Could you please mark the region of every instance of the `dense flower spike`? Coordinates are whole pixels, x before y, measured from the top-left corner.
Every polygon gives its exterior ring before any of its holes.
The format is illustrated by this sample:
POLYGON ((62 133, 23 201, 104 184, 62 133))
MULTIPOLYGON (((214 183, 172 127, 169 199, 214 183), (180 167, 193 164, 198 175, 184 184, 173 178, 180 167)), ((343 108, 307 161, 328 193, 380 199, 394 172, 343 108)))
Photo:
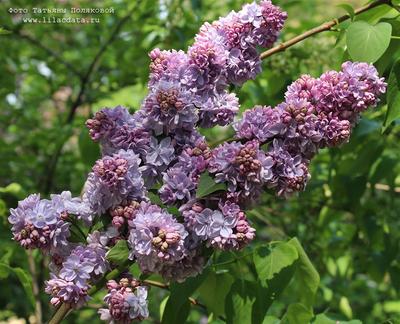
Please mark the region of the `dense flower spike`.
POLYGON ((379 95, 385 92, 386 85, 383 79, 379 77, 376 69, 371 65, 364 63, 357 63, 347 62, 342 65, 342 70, 338 72, 334 71, 327 72, 317 79, 304 75, 287 88, 285 101, 274 108, 266 107, 256 107, 244 113, 243 118, 234 124, 237 139, 246 140, 256 140, 263 144, 269 143, 266 156, 273 161, 269 178, 265 183, 267 187, 276 189, 278 195, 286 196, 290 194, 304 189, 309 176, 308 167, 310 161, 320 148, 337 146, 349 140, 352 128, 358 120, 361 112, 370 106, 375 106, 379 100, 379 95))
POLYGON ((131 324, 134 321, 140 321, 149 316, 147 301, 147 288, 139 285, 139 283, 136 279, 123 277, 118 283, 113 280, 107 282, 108 293, 103 300, 108 304, 108 309, 103 308, 99 310, 100 318, 109 323, 131 324))

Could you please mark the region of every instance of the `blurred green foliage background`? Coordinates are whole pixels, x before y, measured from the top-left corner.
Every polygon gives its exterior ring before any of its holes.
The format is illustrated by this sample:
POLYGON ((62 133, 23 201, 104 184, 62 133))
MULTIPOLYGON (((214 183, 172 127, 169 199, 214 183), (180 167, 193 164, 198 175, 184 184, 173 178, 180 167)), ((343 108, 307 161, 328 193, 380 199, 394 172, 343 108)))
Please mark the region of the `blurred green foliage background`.
MULTIPOLYGON (((44 196, 66 190, 79 194, 87 174, 99 153, 97 146, 90 141, 84 123, 87 118, 104 106, 124 105, 132 111, 138 108, 146 93, 149 60, 147 54, 152 48, 173 49, 186 49, 191 43, 196 32, 204 21, 211 21, 241 7, 246 0, 149 0, 145 1, 113 0, 96 1, 84 0, 33 1, 29 0, 1 0, 0 5, 0 27, 4 28, 0 40, 0 262, 33 275, 33 284, 40 292, 32 296, 42 304, 44 319, 48 319, 51 313, 47 295, 43 293, 43 282, 48 276, 45 257, 38 253, 28 253, 12 242, 7 220, 9 208, 15 207, 18 200, 30 193, 39 192, 44 196), (9 14, 8 8, 94 7, 114 8, 115 14, 94 15, 101 20, 99 24, 29 24, 21 22, 22 14, 9 14)), ((350 142, 339 149, 323 150, 312 163, 312 178, 305 192, 286 201, 266 194, 261 205, 248 213, 257 228, 257 242, 263 243, 297 236, 321 276, 321 282, 314 308, 317 314, 326 311, 346 320, 356 318, 365 323, 400 323, 400 204, 399 149, 400 127, 395 124, 382 133, 382 124, 386 110, 384 97, 381 106, 367 114, 357 127, 350 142)), ((236 90, 240 98, 242 111, 256 105, 274 105, 281 102, 287 85, 304 73, 316 76, 329 69, 337 69, 348 57, 343 39, 338 40, 339 30, 320 34, 263 61, 263 74, 236 90)), ((287 39, 323 22, 346 13, 337 1, 319 0, 275 0, 290 15, 281 37, 287 39)), ((0 322, 16 318, 33 322, 33 308, 17 275, 3 265, 0 269, 0 322)), ((238 261, 219 266, 219 272, 250 277, 247 250, 234 255, 224 254, 214 256, 222 263, 235 257, 238 261)), ((102 294, 98 294, 81 313, 73 314, 66 321, 71 323, 100 322, 95 310, 102 302, 102 294)), ((388 77, 390 60, 400 57, 400 40, 393 39, 387 53, 375 64, 381 74, 388 77)), ((295 286, 288 288, 268 313, 279 316, 295 296, 295 286)), ((150 302, 151 322, 158 323, 159 306, 166 293, 152 288, 150 302)), ((204 132, 212 144, 231 136, 231 129, 218 127, 204 132)), ((399 12, 385 6, 372 10, 366 19, 396 18, 399 12)), ((207 312, 195 309, 189 319, 194 323, 207 321, 207 312)), ((393 23, 394 35, 400 35, 400 19, 393 23)), ((357 8, 362 1, 346 1, 357 8)), ((199 290, 199 301, 209 298, 199 290)))

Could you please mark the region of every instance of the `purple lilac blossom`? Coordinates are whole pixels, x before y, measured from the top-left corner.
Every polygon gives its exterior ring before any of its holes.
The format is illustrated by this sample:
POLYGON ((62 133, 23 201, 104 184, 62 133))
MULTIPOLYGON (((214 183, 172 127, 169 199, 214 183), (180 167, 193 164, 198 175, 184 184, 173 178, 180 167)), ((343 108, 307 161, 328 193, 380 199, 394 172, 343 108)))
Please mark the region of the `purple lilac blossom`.
POLYGON ((174 147, 173 142, 170 137, 163 138, 160 142, 154 137, 152 137, 150 143, 150 147, 145 159, 145 164, 140 167, 146 186, 149 187, 153 186, 153 184, 161 179, 161 174, 166 170, 170 163, 174 160, 175 156, 175 151, 174 147))
POLYGON ((121 149, 127 150, 130 149, 141 156, 145 155, 148 147, 150 136, 144 125, 144 120, 141 113, 130 114, 126 108, 119 106, 112 108, 105 108, 97 112, 92 119, 87 119, 86 126, 88 127, 91 138, 101 144, 103 155, 110 155, 121 149))
POLYGON ((183 225, 177 222, 172 215, 157 206, 142 203, 132 224, 132 229, 130 230, 129 243, 131 248, 130 259, 136 259, 140 267, 143 272, 156 272, 160 270, 163 264, 171 264, 182 259, 185 253, 184 240, 188 234, 183 225))
POLYGON ((84 188, 83 200, 95 214, 99 214, 103 213, 108 209, 116 206, 126 199, 142 198, 145 194, 145 189, 139 165, 141 161, 138 156, 131 150, 120 150, 111 156, 106 156, 96 162, 93 167, 92 171, 89 175, 84 188))
POLYGON ((182 51, 170 50, 171 51, 161 50, 157 48, 148 53, 151 60, 150 67, 149 87, 151 87, 155 84, 162 79, 166 81, 178 81, 181 79, 183 72, 186 67, 188 63, 188 57, 186 53, 182 51))
POLYGON ((255 140, 242 144, 238 142, 225 143, 217 147, 212 151, 212 155, 210 159, 208 168, 209 172, 215 175, 215 179, 217 183, 223 182, 227 183, 229 192, 237 192, 241 200, 250 202, 256 198, 260 194, 263 184, 270 176, 270 170, 273 164, 271 157, 266 157, 263 151, 259 149, 259 142, 255 140))
POLYGON ((142 108, 146 114, 147 118, 146 128, 154 130, 152 131, 157 135, 163 134, 168 135, 176 129, 181 129, 192 130, 198 119, 197 110, 194 105, 194 97, 192 93, 181 86, 178 81, 167 81, 161 80, 151 87, 151 91, 144 101, 142 108))
POLYGON ((147 287, 140 286, 137 280, 129 278, 122 278, 118 283, 113 280, 107 282, 108 293, 103 300, 108 304, 108 308, 103 308, 99 309, 100 319, 112 324, 112 323, 129 324, 135 321, 141 321, 149 316, 147 301, 147 287))
POLYGON ((239 103, 238 99, 234 93, 229 93, 225 91, 209 97, 204 101, 200 105, 199 114, 200 112, 200 120, 199 127, 209 128, 217 125, 224 126, 230 124, 233 120, 239 110, 239 103))
POLYGON ((278 195, 287 196, 295 192, 304 190, 306 184, 310 177, 308 170, 308 160, 306 160, 300 155, 292 156, 288 151, 282 141, 275 139, 267 154, 268 157, 273 160, 273 165, 271 169, 272 173, 272 177, 266 181, 266 186, 270 188, 275 188, 278 195))
POLYGON ((182 152, 178 157, 176 164, 164 173, 163 184, 159 191, 160 197, 163 203, 169 205, 175 204, 177 201, 182 202, 186 202, 190 200, 194 197, 200 174, 204 172, 207 168, 211 153, 209 148, 204 139, 198 139, 193 146, 188 146, 184 148, 182 152))
POLYGON ((164 174, 163 179, 164 184, 159 191, 160 197, 163 202, 164 203, 169 205, 173 204, 177 201, 188 200, 195 194, 196 184, 191 177, 191 176, 179 167, 169 168, 164 174))
POLYGON ((375 67, 366 63, 348 62, 342 63, 342 70, 338 72, 334 71, 330 71, 323 74, 316 82, 314 86, 314 98, 318 113, 323 112, 327 115, 335 116, 342 120, 348 120, 353 123, 357 122, 359 118, 359 114, 369 107, 375 107, 379 100, 378 97, 386 91, 386 84, 383 78, 379 78, 378 73, 375 67))
POLYGON ((94 277, 98 276, 106 272, 109 267, 106 258, 106 251, 104 247, 97 243, 92 243, 87 246, 77 246, 66 259, 63 263, 63 265, 59 273, 59 277, 67 281, 74 281, 79 287, 83 287, 87 286, 87 282, 94 277))
POLYGON ((82 287, 78 285, 73 282, 58 278, 56 276, 52 275, 50 280, 46 281, 45 284, 46 286, 44 291, 52 296, 51 300, 51 304, 55 306, 59 306, 63 303, 68 303, 74 308, 78 308, 82 306, 89 300, 89 295, 88 297, 87 291, 89 287, 87 286, 82 287))
MULTIPOLYGON (((240 12, 232 12, 226 17, 214 22, 212 26, 225 36, 226 42, 226 48, 229 53, 227 58, 226 75, 229 82, 237 85, 241 85, 246 81, 255 77, 261 70, 260 59, 255 46, 269 47, 276 41, 287 15, 269 1, 261 1, 260 4, 254 3, 245 5, 240 12)), ((202 32, 206 32, 212 28, 207 28, 202 32)))
POLYGON ((246 140, 256 139, 261 142, 265 142, 270 139, 283 133, 286 129, 281 116, 283 112, 279 109, 273 109, 268 106, 255 106, 255 107, 244 112, 242 119, 234 123, 233 126, 236 132, 236 137, 240 139, 248 139, 246 140))
POLYGON ((51 195, 51 200, 44 199, 40 200, 40 195, 34 194, 19 202, 17 208, 10 210, 9 222, 13 225, 12 228, 14 239, 20 243, 24 248, 39 248, 51 254, 55 253, 59 250, 65 249, 70 244, 67 240, 70 234, 69 229, 69 225, 66 221, 70 214, 79 215, 86 215, 87 210, 79 198, 72 198, 71 193, 65 191, 58 195, 51 195))
POLYGON ((186 226, 192 232, 200 239, 207 242, 207 244, 216 248, 224 250, 234 249, 238 249, 242 248, 255 238, 255 230, 249 224, 244 213, 237 204, 227 201, 226 202, 220 201, 217 209, 206 208, 200 203, 196 202, 189 206, 182 208, 186 226))

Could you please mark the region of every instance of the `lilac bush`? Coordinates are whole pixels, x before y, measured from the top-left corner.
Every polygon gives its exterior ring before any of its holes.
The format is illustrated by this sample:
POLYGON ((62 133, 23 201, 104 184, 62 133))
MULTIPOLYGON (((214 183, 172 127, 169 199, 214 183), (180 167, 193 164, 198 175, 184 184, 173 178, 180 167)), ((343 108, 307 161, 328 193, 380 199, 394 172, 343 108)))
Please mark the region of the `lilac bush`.
MULTIPOLYGON (((124 107, 104 108, 86 122, 91 138, 102 146, 102 157, 97 160, 87 178, 81 198, 73 198, 69 192, 54 195, 48 200, 34 194, 19 202, 17 208, 9 210, 14 240, 27 249, 39 248, 50 257, 51 279, 47 281, 45 290, 51 297, 51 303, 56 306, 66 302, 74 308, 81 307, 90 297, 89 290, 100 283, 104 274, 122 265, 109 257, 120 241, 127 243, 128 255, 122 264, 126 269, 135 262, 144 274, 158 273, 167 281, 183 281, 190 276, 196 276, 206 267, 210 250, 240 250, 255 238, 255 231, 246 215, 246 207, 256 204, 265 189, 271 189, 279 196, 286 197, 304 189, 310 177, 309 167, 312 159, 321 148, 337 146, 348 141, 361 113, 379 102, 379 96, 386 91, 386 85, 373 66, 366 63, 345 62, 340 71, 328 71, 316 79, 305 74, 288 87, 284 101, 275 107, 257 106, 244 112, 241 119, 233 120, 239 110, 239 100, 235 93, 229 91, 232 85, 239 86, 262 72, 258 47, 268 48, 276 41, 287 15, 267 0, 253 3, 212 23, 204 23, 187 52, 155 49, 150 54, 149 92, 140 109, 132 114, 124 107), (198 130, 215 126, 233 125, 236 138, 211 148, 198 130), (220 187, 205 195, 198 195, 202 180, 208 177, 220 187), (72 229, 81 231, 80 240, 71 240, 72 229), (83 224, 89 227, 83 232, 80 228, 83 224)), ((103 298, 108 307, 99 310, 101 318, 110 323, 128 323, 148 317, 147 300, 147 285, 125 273, 120 279, 107 281, 108 294, 103 298)))

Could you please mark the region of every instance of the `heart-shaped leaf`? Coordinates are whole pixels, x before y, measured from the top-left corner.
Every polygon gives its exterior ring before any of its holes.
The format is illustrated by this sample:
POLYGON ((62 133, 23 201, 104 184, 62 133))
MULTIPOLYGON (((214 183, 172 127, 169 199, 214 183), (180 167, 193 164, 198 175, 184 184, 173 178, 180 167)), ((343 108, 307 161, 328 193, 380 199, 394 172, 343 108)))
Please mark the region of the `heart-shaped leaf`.
POLYGON ((356 61, 362 61, 370 63, 376 62, 384 53, 388 47, 391 39, 392 27, 389 23, 382 22, 375 25, 372 25, 364 21, 356 21, 349 26, 346 33, 348 51, 352 59, 356 61))

